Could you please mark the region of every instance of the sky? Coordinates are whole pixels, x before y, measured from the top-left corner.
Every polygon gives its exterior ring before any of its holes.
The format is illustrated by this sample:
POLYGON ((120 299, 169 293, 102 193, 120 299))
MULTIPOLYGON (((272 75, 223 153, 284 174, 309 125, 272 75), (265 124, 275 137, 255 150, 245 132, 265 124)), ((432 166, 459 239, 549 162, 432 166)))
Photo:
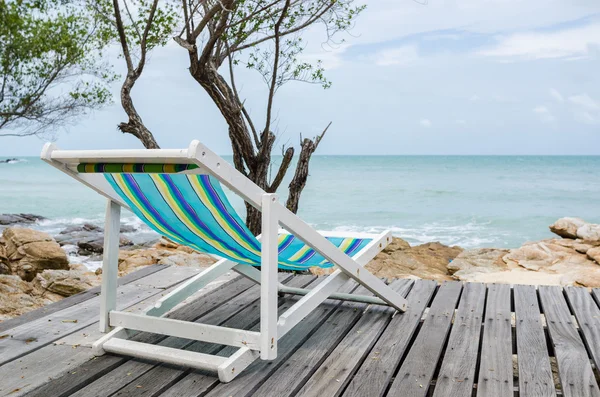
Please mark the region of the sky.
MULTIPOLYGON (((323 60, 332 88, 325 90, 315 85, 291 82, 277 92, 275 105, 277 144, 298 144, 300 136, 315 136, 331 121, 332 125, 318 149, 318 154, 341 155, 413 155, 417 154, 468 155, 600 155, 600 2, 596 0, 431 0, 425 2, 406 0, 370 0, 351 33, 343 36, 342 44, 323 44, 324 32, 318 26, 305 33, 305 60, 323 60)), ((212 102, 188 73, 186 51, 171 42, 166 47, 154 51, 144 72, 133 92, 134 101, 144 121, 163 148, 186 148, 191 140, 198 139, 220 154, 231 154, 226 125, 212 102)), ((80 119, 56 139, 57 146, 66 149, 101 149, 142 147, 134 137, 120 133, 115 126, 126 119, 118 101, 119 82, 114 85, 115 104, 80 119)), ((266 85, 256 73, 240 69, 237 84, 248 108, 258 124, 263 123, 266 97, 266 85)), ((38 155, 45 140, 31 138, 0 138, 0 157, 38 155)), ((123 71, 122 61, 112 50, 116 71, 123 71)))

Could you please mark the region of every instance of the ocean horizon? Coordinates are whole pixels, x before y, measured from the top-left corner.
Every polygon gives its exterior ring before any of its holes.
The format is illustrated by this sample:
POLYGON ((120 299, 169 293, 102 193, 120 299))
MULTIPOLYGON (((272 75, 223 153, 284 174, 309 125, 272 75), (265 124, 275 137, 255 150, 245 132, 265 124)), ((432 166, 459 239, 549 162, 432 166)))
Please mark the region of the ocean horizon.
MULTIPOLYGON (((600 223, 600 181, 596 173, 600 166, 600 156, 472 155, 315 155, 311 161, 309 178, 301 200, 299 214, 308 223, 321 230, 332 230, 376 232, 388 229, 413 245, 434 241, 466 248, 490 247, 515 248, 526 242, 553 237, 547 227, 560 217, 569 216, 581 217, 589 222, 600 223)), ((0 163, 0 213, 33 213, 49 218, 33 226, 54 235, 69 225, 88 223, 102 225, 105 201, 101 196, 51 167, 36 157, 19 157, 18 162, 0 163)), ((122 221, 139 229, 132 237, 136 241, 156 236, 132 214, 125 212, 122 221)), ((280 199, 284 202, 291 172, 280 188, 280 199)), ((244 206, 240 199, 230 194, 234 206, 243 214, 244 206)), ((232 156, 223 156, 230 162, 232 156)))

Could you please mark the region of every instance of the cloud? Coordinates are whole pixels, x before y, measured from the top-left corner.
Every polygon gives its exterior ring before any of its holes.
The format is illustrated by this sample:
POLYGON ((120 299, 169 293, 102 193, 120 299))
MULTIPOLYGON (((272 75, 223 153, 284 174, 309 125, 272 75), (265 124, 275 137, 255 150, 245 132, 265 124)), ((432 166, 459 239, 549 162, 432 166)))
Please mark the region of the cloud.
POLYGON ((479 101, 480 99, 480 98, 477 94, 473 94, 469 99, 471 101, 476 102, 474 101, 479 101))
POLYGON ((546 106, 539 105, 532 109, 534 113, 537 114, 541 121, 545 123, 551 123, 555 121, 556 120, 554 116, 546 106))
POLYGON ((376 65, 381 66, 402 65, 406 65, 418 60, 419 56, 416 46, 412 45, 409 45, 400 47, 397 48, 387 49, 377 52, 373 57, 376 65))
POLYGON ((501 58, 515 58, 523 60, 560 58, 567 59, 579 59, 589 57, 595 48, 600 47, 600 23, 592 23, 587 25, 568 28, 556 31, 538 32, 523 32, 497 38, 497 44, 491 48, 485 49, 478 52, 479 55, 501 58))
POLYGON ((549 92, 550 94, 557 102, 562 103, 564 102, 564 98, 561 93, 557 90, 553 88, 550 88, 549 92))
POLYGON ((421 119, 419 122, 420 125, 425 128, 430 128, 432 126, 432 122, 428 119, 421 119))
POLYGON ((600 124, 600 101, 595 100, 586 93, 575 95, 569 97, 568 100, 573 106, 575 108, 573 110, 575 119, 579 122, 586 124, 600 124))
POLYGON ((456 122, 456 124, 462 125, 466 125, 467 121, 466 123, 466 120, 461 119, 458 119, 454 122, 456 122))

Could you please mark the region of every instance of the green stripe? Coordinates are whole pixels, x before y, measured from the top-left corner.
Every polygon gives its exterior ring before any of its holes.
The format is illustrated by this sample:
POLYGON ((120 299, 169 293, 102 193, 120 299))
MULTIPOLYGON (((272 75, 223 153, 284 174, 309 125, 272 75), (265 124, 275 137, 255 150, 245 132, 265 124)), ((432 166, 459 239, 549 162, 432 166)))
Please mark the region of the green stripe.
POLYGON ((77 172, 82 173, 176 173, 188 170, 197 169, 199 165, 193 164, 155 164, 133 163, 81 163, 77 165, 77 172))

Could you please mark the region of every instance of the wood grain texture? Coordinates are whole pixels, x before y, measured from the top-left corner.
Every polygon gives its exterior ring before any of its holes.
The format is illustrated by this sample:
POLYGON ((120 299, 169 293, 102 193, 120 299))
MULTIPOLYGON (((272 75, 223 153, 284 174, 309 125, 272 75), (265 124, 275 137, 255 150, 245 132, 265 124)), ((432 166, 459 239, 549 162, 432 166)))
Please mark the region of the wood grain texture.
MULTIPOLYGON (((79 375, 75 369, 93 358, 90 347, 92 342, 101 336, 97 321, 75 332, 61 338, 41 348, 27 354, 0 367, 0 396, 4 390, 11 390, 18 389, 19 391, 11 394, 11 397, 15 397, 31 391, 64 376, 71 375, 79 375), (39 375, 43 373, 43 378, 39 375)), ((139 301, 125 309, 130 312, 137 314, 159 299, 162 295, 177 287, 176 285, 169 289, 165 290, 147 299, 139 301)), ((103 360, 104 356, 96 360, 103 360)))
MULTIPOLYGON (((4 364, 45 346, 61 338, 98 321, 100 304, 100 297, 94 297, 83 302, 11 329, 8 337, 0 340, 0 365, 4 364)), ((152 274, 137 282, 118 287, 118 309, 122 309, 161 293, 165 289, 177 284, 191 277, 197 273, 194 269, 178 267, 165 269, 152 274), (152 285, 164 286, 164 288, 157 288, 152 285)))
POLYGON ((513 397, 513 373, 511 315, 511 289, 509 284, 492 284, 488 286, 487 302, 485 312, 480 364, 477 392, 477 397, 513 397))
POLYGON ((600 390, 597 385, 584 343, 581 339, 563 294, 562 288, 555 286, 540 286, 538 290, 541 302, 546 319, 548 330, 555 352, 563 394, 566 397, 575 397, 600 396, 600 390))
POLYGON ((519 397, 550 397, 556 395, 553 377, 550 364, 549 355, 538 302, 536 286, 518 285, 513 287, 516 323, 517 350, 519 379, 519 397))
MULTIPOLYGON (((8 320, 0 321, 0 333, 18 326, 49 315, 56 312, 98 296, 100 293, 100 285, 90 289, 35 310, 25 313, 17 317, 8 320)), ((118 286, 125 285, 168 267, 167 265, 151 265, 126 275, 118 279, 118 286)))
POLYGON ((395 315, 357 372, 344 392, 342 396, 361 397, 384 396, 391 379, 403 356, 419 324, 424 311, 436 289, 437 283, 429 280, 416 280, 407 298, 409 307, 406 313, 395 315))
MULTIPOLYGON (((351 375, 375 342, 376 338, 383 330, 388 323, 395 310, 385 306, 371 305, 366 313, 361 314, 364 304, 347 305, 355 308, 354 312, 338 312, 322 325, 317 332, 294 353, 259 389, 254 392, 252 396, 312 396, 316 395, 329 396, 337 395, 345 386, 351 375), (351 319, 346 323, 353 328, 344 328, 345 324, 342 320, 343 315, 351 319), (357 317, 361 318, 357 321, 353 319, 357 317), (297 392, 302 387, 301 392, 297 392)), ((391 284, 391 288, 403 296, 407 294, 412 284, 411 280, 397 280, 391 284)), ((355 293, 360 294, 371 295, 366 289, 359 288, 355 293)))
POLYGON ((467 283, 464 287, 446 350, 444 356, 434 391, 434 397, 443 397, 447 396, 460 397, 472 397, 479 346, 486 292, 485 284, 473 283, 467 283))
MULTIPOLYGON (((314 311, 279 340, 278 353, 277 359, 270 361, 257 360, 241 373, 230 383, 218 385, 206 395, 207 397, 252 396, 252 392, 283 364, 296 350, 300 346, 308 340, 315 331, 331 318, 335 319, 342 312, 353 312, 357 305, 353 302, 344 302, 328 300, 318 306, 314 311)), ((351 279, 337 292, 350 293, 359 286, 351 279)), ((232 353, 234 350, 230 348, 223 351, 223 355, 228 356, 227 350, 232 353)))
POLYGON ((437 293, 421 328, 404 362, 401 366, 387 395, 398 396, 415 397, 419 396, 423 397, 427 395, 433 375, 439 361, 445 343, 447 339, 454 313, 463 285, 459 282, 446 282, 441 285, 437 293))
MULTIPOLYGON (((81 395, 80 389, 87 387, 91 394, 86 395, 99 395, 116 391, 136 377, 139 370, 150 364, 132 360, 128 357, 107 354, 97 358, 85 364, 86 371, 70 371, 28 394, 29 397, 37 396, 41 397, 50 395, 54 396, 81 395), (129 379, 126 383, 121 383, 119 374, 129 379), (117 368, 116 372, 110 372, 117 368)), ((238 295, 242 294, 256 284, 244 278, 237 278, 226 283, 224 287, 219 287, 187 305, 173 311, 169 313, 169 317, 188 321, 193 321, 199 316, 214 312, 216 305, 220 305, 226 302, 234 301, 238 295)), ((149 343, 156 343, 165 338, 159 335, 140 333, 133 338, 134 340, 149 343)))
MULTIPOLYGON (((121 395, 151 394, 166 390, 172 383, 188 371, 184 368, 136 359, 131 359, 115 370, 78 391, 73 397, 121 395)), ((251 287, 234 296, 223 293, 212 294, 206 299, 198 300, 187 306, 182 307, 179 313, 175 312, 171 317, 187 321, 193 321, 216 325, 223 325, 227 321, 236 322, 232 325, 240 328, 249 327, 248 323, 255 321, 256 302, 259 297, 259 287, 248 279, 243 279, 244 285, 251 285, 251 287), (213 302, 219 302, 219 306, 213 310, 207 311, 213 302)), ((173 337, 168 337, 161 340, 158 344, 162 346, 190 350, 194 341, 173 337)), ((153 343, 156 336, 145 334, 133 339, 146 343, 153 343)), ((296 283, 303 283, 310 282, 315 277, 309 276, 297 277, 296 283)), ((282 274, 281 281, 285 281, 290 278, 290 274, 282 274)))
POLYGON ((583 335, 583 340, 588 351, 597 369, 600 368, 600 309, 592 296, 586 289, 571 287, 565 287, 566 295, 583 335))

